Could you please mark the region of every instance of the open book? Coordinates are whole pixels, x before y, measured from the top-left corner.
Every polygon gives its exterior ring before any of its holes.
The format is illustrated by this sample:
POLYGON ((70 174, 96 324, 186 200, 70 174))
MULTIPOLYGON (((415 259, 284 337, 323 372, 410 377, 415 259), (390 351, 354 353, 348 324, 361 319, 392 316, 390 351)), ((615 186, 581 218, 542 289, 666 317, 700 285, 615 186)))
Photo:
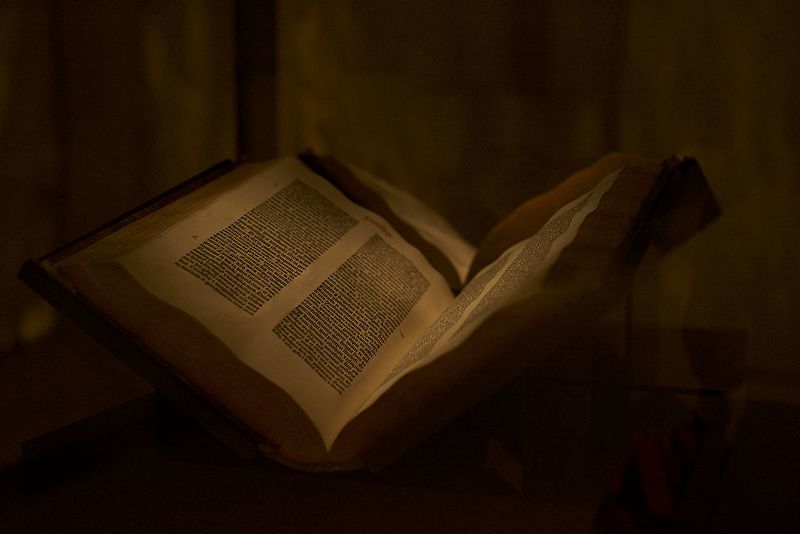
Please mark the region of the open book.
POLYGON ((674 159, 661 164, 614 153, 571 177, 554 190, 526 203, 490 233, 478 249, 465 242, 446 222, 412 197, 365 172, 329 158, 306 154, 264 163, 239 164, 189 187, 184 187, 35 264, 82 306, 111 325, 146 358, 249 434, 262 452, 290 465, 312 469, 336 469, 362 466, 374 455, 395 455, 502 384, 524 367, 540 360, 598 315, 618 294, 648 235, 647 224, 668 181, 685 165, 674 159))

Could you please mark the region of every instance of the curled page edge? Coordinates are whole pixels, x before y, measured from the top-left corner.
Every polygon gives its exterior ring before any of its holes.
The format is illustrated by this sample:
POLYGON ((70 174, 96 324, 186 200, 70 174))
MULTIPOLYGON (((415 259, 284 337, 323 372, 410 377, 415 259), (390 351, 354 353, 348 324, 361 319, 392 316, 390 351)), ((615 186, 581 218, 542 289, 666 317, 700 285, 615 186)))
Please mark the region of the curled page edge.
MULTIPOLYGON (((461 344, 494 313, 517 302, 534 297, 541 290, 542 284, 550 269, 556 262, 565 248, 574 240, 587 217, 597 209, 603 196, 612 187, 623 169, 618 169, 608 175, 591 190, 558 210, 537 233, 506 250, 497 260, 483 268, 470 282, 442 315, 446 315, 449 310, 459 306, 460 299, 471 299, 468 305, 461 310, 456 321, 449 325, 445 332, 431 341, 431 345, 424 356, 403 367, 400 372, 391 372, 380 386, 359 409, 356 416, 368 408, 399 379, 431 363, 461 344), (480 317, 472 316, 487 296, 523 256, 529 250, 544 239, 543 235, 552 230, 554 222, 564 217, 573 211, 566 228, 552 239, 544 257, 512 287, 505 288, 499 300, 480 312, 480 317), (474 285, 482 286, 475 291, 474 285)), ((403 358, 397 365, 402 365, 403 358)), ((435 324, 429 328, 436 328, 435 324)))

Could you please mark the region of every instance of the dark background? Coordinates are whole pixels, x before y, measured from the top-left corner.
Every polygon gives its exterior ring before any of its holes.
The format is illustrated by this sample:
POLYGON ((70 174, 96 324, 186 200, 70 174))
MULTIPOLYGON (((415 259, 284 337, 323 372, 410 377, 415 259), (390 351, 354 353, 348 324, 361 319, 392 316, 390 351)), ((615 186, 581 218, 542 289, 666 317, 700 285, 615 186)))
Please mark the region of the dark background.
MULTIPOLYGON (((307 147, 334 154, 408 189, 445 215, 473 243, 514 207, 610 150, 622 150, 658 158, 674 153, 698 157, 724 213, 717 221, 648 271, 639 286, 642 298, 656 304, 641 307, 641 323, 744 331, 746 341, 721 356, 729 372, 722 380, 739 385, 747 402, 766 402, 794 408, 800 405, 800 250, 796 234, 800 226, 800 58, 797 54, 800 7, 789 1, 730 2, 542 1, 462 2, 382 1, 278 1, 275 10, 274 71, 255 72, 250 90, 263 92, 270 141, 264 155, 290 154, 307 147)), ((125 370, 78 353, 31 356, 24 350, 52 334, 56 318, 46 305, 14 279, 18 266, 237 152, 235 9, 233 1, 4 1, 0 6, 0 159, 2 163, 0 296, 0 467, 18 461, 20 440, 147 389, 125 370)), ((697 386, 684 340, 662 335, 649 350, 652 363, 640 370, 649 381, 697 386)))

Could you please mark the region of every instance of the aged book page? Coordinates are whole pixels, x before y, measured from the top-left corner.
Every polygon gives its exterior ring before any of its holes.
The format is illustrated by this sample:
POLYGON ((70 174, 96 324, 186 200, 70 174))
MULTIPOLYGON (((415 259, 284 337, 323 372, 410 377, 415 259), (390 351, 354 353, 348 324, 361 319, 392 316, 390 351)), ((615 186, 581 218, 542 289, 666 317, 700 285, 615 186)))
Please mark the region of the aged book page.
POLYGON ((383 219, 345 199, 335 188, 293 158, 280 161, 116 260, 152 294, 194 316, 230 348, 237 357, 287 392, 302 406, 319 430, 327 446, 376 388, 394 365, 397 355, 403 354, 454 298, 445 281, 417 250, 403 241, 383 219))

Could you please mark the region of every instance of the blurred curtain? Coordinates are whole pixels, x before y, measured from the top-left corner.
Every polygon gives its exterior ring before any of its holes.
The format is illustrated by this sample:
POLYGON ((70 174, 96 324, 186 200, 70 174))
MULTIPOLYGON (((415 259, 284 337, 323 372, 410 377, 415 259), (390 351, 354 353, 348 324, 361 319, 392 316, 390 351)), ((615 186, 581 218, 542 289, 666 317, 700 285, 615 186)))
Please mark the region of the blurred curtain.
POLYGON ((235 156, 233 1, 187 0, 172 2, 123 0, 114 2, 25 0, 0 3, 0 156, 4 194, 0 199, 0 238, 4 244, 0 269, 0 352, 21 339, 32 339, 45 332, 52 317, 47 307, 14 278, 23 260, 38 256, 221 160, 235 156))

